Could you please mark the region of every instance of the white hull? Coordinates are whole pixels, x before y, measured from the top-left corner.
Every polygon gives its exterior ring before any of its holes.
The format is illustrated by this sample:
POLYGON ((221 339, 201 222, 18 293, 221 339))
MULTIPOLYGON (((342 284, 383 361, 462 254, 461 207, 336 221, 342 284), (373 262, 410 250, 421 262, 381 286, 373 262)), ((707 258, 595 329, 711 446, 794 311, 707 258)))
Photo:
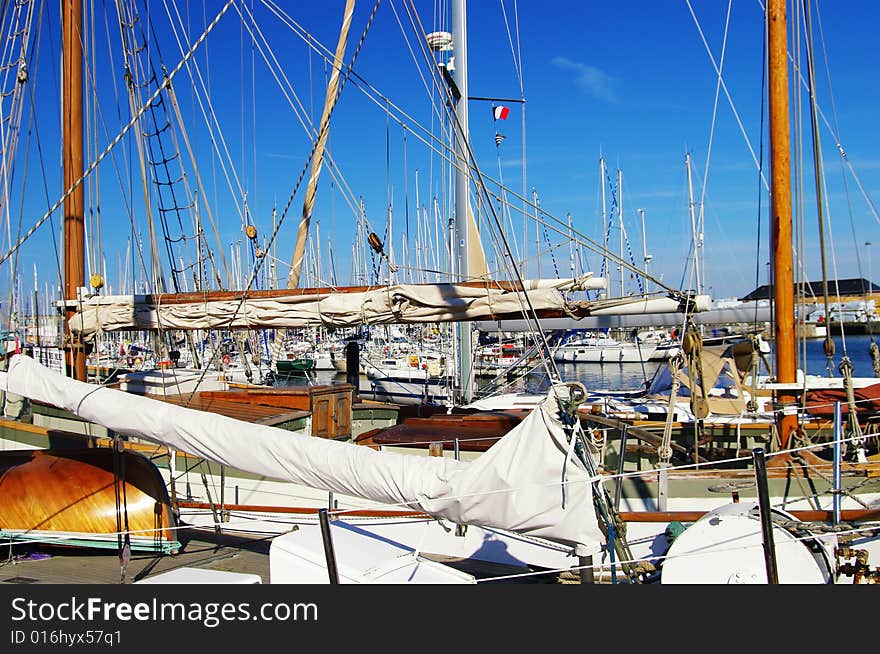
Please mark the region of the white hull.
POLYGON ((642 345, 618 344, 616 345, 589 345, 563 346, 554 353, 554 360, 561 363, 596 363, 600 364, 615 363, 634 363, 650 361, 656 349, 656 345, 642 345))
POLYGON ((360 379, 360 396, 365 399, 409 405, 425 403, 438 404, 445 404, 451 400, 450 393, 443 381, 437 378, 414 380, 398 377, 377 377, 377 378, 360 379))

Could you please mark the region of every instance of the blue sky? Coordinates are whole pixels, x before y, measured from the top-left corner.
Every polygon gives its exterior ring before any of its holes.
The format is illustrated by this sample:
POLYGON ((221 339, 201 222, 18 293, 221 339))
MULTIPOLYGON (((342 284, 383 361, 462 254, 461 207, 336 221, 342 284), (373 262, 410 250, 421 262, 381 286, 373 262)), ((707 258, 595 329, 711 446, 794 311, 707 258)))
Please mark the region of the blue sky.
MULTIPOLYGON (((729 2, 691 0, 696 22, 686 0, 617 3, 474 1, 469 2, 470 96, 526 99, 512 104, 508 120, 493 122, 488 101, 470 101, 471 139, 479 167, 492 179, 500 176, 515 193, 523 192, 523 139, 526 145, 526 196, 536 193, 541 208, 594 240, 601 241, 599 158, 602 152, 613 180, 621 169, 624 226, 637 264, 643 249, 639 209, 644 211, 649 271, 674 288, 695 286, 687 263, 692 243, 684 153, 691 152, 694 195, 705 217, 704 289, 714 297, 742 296, 767 278, 768 206, 749 148, 723 90, 712 121, 718 79, 699 30, 719 63, 729 2), (496 149, 496 130, 507 138, 496 149), (513 53, 519 48, 521 76, 513 53)), ((249 0, 228 10, 196 56, 241 189, 230 191, 199 106, 190 69, 183 69, 173 82, 206 194, 199 206, 210 205, 227 258, 234 243, 245 241, 240 215, 242 191, 262 241, 271 234, 273 205, 280 214, 297 187, 276 243, 279 275, 286 274, 306 184, 296 185, 311 144, 252 39, 252 33, 265 40, 313 121, 320 117, 327 69, 317 54, 263 3, 249 0), (242 22, 239 11, 256 19, 242 22)), ((354 67, 361 80, 348 82, 334 111, 329 147, 340 177, 323 170, 313 220, 319 227, 325 281, 331 252, 339 283, 351 283, 354 214, 339 186, 344 181, 355 201, 363 200, 370 226, 384 238, 389 199, 393 207, 395 261, 406 262, 400 250, 406 223, 415 257, 417 203, 429 207, 436 196, 441 212, 447 212, 446 168, 418 139, 419 125, 437 134, 438 120, 431 117, 432 97, 426 90, 427 67, 417 52, 405 4, 383 0, 354 67), (381 104, 364 95, 364 81, 407 114, 406 127, 386 117, 381 104)), ((880 8, 867 1, 823 3, 819 14, 824 40, 816 38, 818 98, 822 110, 836 130, 858 178, 843 170, 831 134, 820 124, 834 251, 828 271, 841 277, 867 276, 879 226, 857 184, 876 204, 880 185, 879 137, 875 128, 878 57, 873 41, 880 8)), ((38 69, 33 71, 35 129, 26 103, 18 153, 19 165, 11 190, 12 232, 28 229, 45 211, 59 197, 57 96, 58 18, 54 15, 44 22, 38 69), (39 133, 42 163, 34 141, 39 133)), ((98 168, 101 220, 101 249, 109 284, 119 290, 132 225, 146 244, 146 221, 134 141, 129 135, 98 168)), ((756 155, 761 141, 762 12, 759 1, 740 0, 731 7, 723 65, 724 82, 756 155)), ((102 113, 94 140, 101 151, 130 116, 122 84, 116 17, 112 10, 106 22, 97 14, 94 78, 102 113)), ((39 266, 40 284, 58 282, 51 225, 60 226, 60 211, 22 247, 18 261, 24 291, 33 290, 33 263, 39 266)), ((284 4, 285 11, 324 48, 334 50, 344 1, 284 4)), ((817 225, 807 104, 802 106, 804 161, 803 212, 806 275, 819 279, 817 225)), ((155 35, 149 41, 154 58, 172 69, 182 57, 163 2, 148 5, 155 35)), ((545 254, 540 264, 541 275, 568 275, 568 247, 558 234, 539 232, 545 254)), ((222 2, 181 4, 178 15, 193 40, 218 11, 222 2)), ((361 0, 356 7, 346 59, 350 60, 374 3, 361 0)), ((447 9, 436 17, 433 3, 415 2, 424 30, 449 29, 447 9)), ((176 123, 173 129, 191 188, 196 178, 176 123)), ((515 215, 506 234, 522 251, 522 221, 515 215)), ((179 248, 186 265, 194 257, 192 244, 179 248)), ((587 269, 600 270, 601 257, 590 253, 587 269)), ((539 273, 533 256, 524 264, 527 276, 539 273)), ((616 226, 609 237, 616 252, 620 236, 616 226)), ((435 247, 439 237, 429 235, 423 248, 435 247)), ((9 285, 8 261, 0 280, 9 285)), ((10 242, 3 228, 3 252, 10 242)), ((533 242, 535 227, 525 229, 533 242)))

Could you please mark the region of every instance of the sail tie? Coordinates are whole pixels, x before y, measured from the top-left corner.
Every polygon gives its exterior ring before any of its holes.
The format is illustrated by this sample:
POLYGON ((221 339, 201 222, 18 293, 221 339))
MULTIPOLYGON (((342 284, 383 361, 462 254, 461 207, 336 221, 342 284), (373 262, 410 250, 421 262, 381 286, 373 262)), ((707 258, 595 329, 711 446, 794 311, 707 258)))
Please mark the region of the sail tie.
POLYGON ((857 416, 852 375, 854 368, 852 363, 848 356, 844 356, 839 366, 839 370, 844 379, 844 387, 846 392, 848 411, 848 422, 849 430, 856 448, 857 455, 860 460, 865 459, 863 434, 857 416))
POLYGON ((669 466, 672 454, 671 442, 672 422, 673 424, 675 403, 680 383, 679 375, 683 362, 683 357, 681 353, 677 353, 670 360, 669 366, 672 377, 672 385, 670 391, 667 413, 661 444, 657 448, 660 464, 665 467, 669 466))
POLYGON ((750 365, 751 386, 750 391, 750 398, 747 404, 747 409, 751 412, 756 412, 758 407, 756 398, 757 398, 759 362, 759 358, 758 354, 759 348, 757 336, 752 333, 750 340, 752 347, 750 365))
POLYGON ((682 343, 682 349, 686 359, 691 387, 691 408, 696 418, 701 420, 708 415, 708 399, 702 367, 702 338, 691 325, 683 336, 682 343), (695 385, 699 385, 700 397, 696 395, 695 385))
POLYGON ((872 340, 869 348, 869 352, 872 362, 875 377, 880 377, 880 347, 878 347, 877 343, 872 340))

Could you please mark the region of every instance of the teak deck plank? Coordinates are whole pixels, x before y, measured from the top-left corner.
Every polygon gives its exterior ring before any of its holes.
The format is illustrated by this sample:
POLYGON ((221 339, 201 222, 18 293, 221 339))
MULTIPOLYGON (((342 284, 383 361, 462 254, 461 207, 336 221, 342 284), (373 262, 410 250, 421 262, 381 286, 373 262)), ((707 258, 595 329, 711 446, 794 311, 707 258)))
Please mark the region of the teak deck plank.
POLYGON ((286 407, 274 407, 220 399, 197 393, 191 396, 187 394, 177 395, 146 395, 148 397, 191 409, 214 413, 240 420, 265 425, 275 425, 309 416, 309 411, 297 410, 292 410, 286 407))

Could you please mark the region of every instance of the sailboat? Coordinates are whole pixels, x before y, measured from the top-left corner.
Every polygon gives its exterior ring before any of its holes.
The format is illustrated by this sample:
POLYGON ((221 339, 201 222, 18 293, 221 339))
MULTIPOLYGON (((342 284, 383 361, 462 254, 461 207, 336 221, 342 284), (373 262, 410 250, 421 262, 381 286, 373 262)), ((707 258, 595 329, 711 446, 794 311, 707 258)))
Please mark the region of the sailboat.
MULTIPOLYGON (((216 525, 217 504, 209 493, 213 481, 219 476, 221 513, 230 503, 223 500, 224 476, 236 470, 276 478, 312 493, 301 497, 313 517, 315 503, 325 503, 328 491, 340 499, 350 496, 356 499, 402 503, 432 516, 444 515, 462 525, 473 525, 467 547, 480 549, 479 527, 508 531, 513 552, 518 533, 558 539, 562 546, 551 547, 545 556, 555 560, 569 556, 577 549, 595 550, 597 523, 579 521, 571 534, 556 530, 559 524, 592 503, 592 486, 584 483, 588 458, 573 459, 574 435, 565 436, 558 412, 568 393, 564 386, 553 393, 545 408, 534 412, 533 424, 542 416, 560 425, 549 433, 548 456, 556 462, 536 471, 553 476, 560 472, 578 486, 578 491, 551 492, 547 509, 525 517, 507 498, 504 509, 493 508, 482 498, 475 499, 476 513, 462 505, 448 514, 436 509, 438 479, 446 478, 465 464, 442 460, 384 457, 354 443, 336 443, 336 438, 351 436, 344 429, 319 432, 325 423, 339 428, 350 411, 351 389, 341 389, 327 402, 319 402, 310 388, 310 411, 271 417, 276 424, 283 420, 292 425, 279 436, 270 425, 263 425, 271 439, 303 439, 310 444, 313 434, 325 437, 306 448, 316 448, 316 458, 341 456, 329 469, 314 465, 291 478, 276 467, 265 468, 248 463, 244 450, 275 458, 275 445, 250 443, 219 462, 214 445, 165 439, 168 434, 180 432, 185 421, 197 431, 210 422, 227 419, 217 407, 230 398, 218 390, 197 397, 184 383, 195 382, 174 369, 153 372, 163 402, 117 390, 92 413, 84 413, 83 398, 103 396, 112 389, 86 385, 86 345, 98 336, 117 332, 264 329, 282 330, 308 327, 341 328, 370 324, 455 322, 523 316, 524 306, 538 315, 575 315, 612 310, 615 303, 571 304, 563 295, 569 290, 602 286, 598 279, 496 281, 459 269, 460 282, 323 288, 297 288, 261 290, 176 292, 121 296, 101 292, 102 279, 89 279, 95 293, 84 292, 83 235, 84 181, 97 160, 86 170, 83 159, 81 95, 83 88, 81 52, 78 47, 82 21, 77 3, 65 3, 62 23, 65 36, 65 93, 64 97, 66 289, 64 306, 70 346, 67 364, 71 379, 49 373, 33 363, 25 353, 12 356, 5 390, 8 406, 18 394, 35 406, 47 407, 56 423, 65 426, 63 435, 57 428, 37 426, 29 431, 24 422, 4 421, 5 443, 21 442, 23 432, 35 434, 34 442, 54 444, 63 440, 75 446, 71 454, 52 446, 34 459, 33 466, 18 454, 7 454, 17 461, 5 469, 4 480, 27 476, 30 486, 52 492, 54 471, 75 467, 91 473, 80 475, 106 491, 109 481, 95 471, 108 460, 106 445, 112 445, 112 485, 126 491, 113 494, 116 515, 131 518, 127 498, 136 498, 135 488, 126 487, 138 467, 125 461, 133 455, 143 467, 155 470, 155 464, 140 453, 151 453, 167 464, 168 488, 164 494, 154 486, 146 489, 150 501, 136 502, 152 519, 153 538, 130 539, 132 524, 118 525, 117 532, 125 531, 126 548, 174 549, 173 534, 164 528, 176 529, 181 512, 192 499, 189 490, 179 498, 176 487, 178 464, 188 471, 196 457, 213 460, 221 470, 201 474, 209 506, 201 513, 216 525), (359 485, 370 463, 351 480, 336 479, 347 455, 373 462, 389 459, 391 468, 407 475, 406 467, 440 468, 434 482, 424 478, 404 494, 389 495, 390 490, 368 491, 359 485), (64 458, 65 466, 45 465, 43 455, 64 458), (80 398, 69 403, 63 400, 67 383, 80 398), (114 420, 103 414, 104 409, 122 410, 114 420), (427 504, 412 503, 411 498, 424 495, 427 504), (424 483, 436 487, 426 493, 418 485, 424 483), (200 407, 201 411, 179 407, 177 403, 200 407), (564 512, 548 522, 547 517, 557 510, 564 512), (130 412, 138 405, 141 418, 130 412), (152 442, 165 446, 158 452, 152 442)), ((60 527, 53 523, 47 535, 42 516, 20 512, 3 528, 9 537, 51 538, 55 543, 71 545, 106 540, 106 531, 96 531, 81 496, 62 495, 59 511, 71 519, 60 527)), ((197 41, 151 97, 137 109, 129 127, 147 112, 201 41, 197 41)), ((471 159, 465 129, 456 139, 462 184, 471 159)), ((472 229, 466 189, 457 214, 464 233, 472 229)), ((673 297, 658 303, 667 309, 691 304, 692 298, 673 297)), ((450 486, 445 493, 454 497, 457 492, 480 489, 467 480, 462 487, 450 486)), ((507 448, 498 447, 491 457, 481 457, 481 467, 491 471, 492 461, 507 448)), ((496 475, 468 472, 464 478, 485 481, 496 475)), ((232 3, 225 3, 208 29, 217 24, 232 3)), ((366 409, 374 421, 384 407, 377 405, 366 409)), ((4 502, 22 502, 21 494, 4 496, 4 502)), ((528 492, 517 501, 526 508, 532 503, 528 492)), ((84 482, 82 493, 89 497, 96 488, 84 482)), ((273 530, 288 530, 292 521, 271 526, 273 530)), ((493 465, 513 471, 517 468, 500 460, 493 465)), ((342 72, 342 55, 335 59, 334 71, 342 72)), ((522 435, 509 440, 515 453, 522 435)), ((262 393, 278 404, 280 394, 262 393)), ((458 76, 466 69, 459 54, 458 76)), ((133 377, 122 381, 135 391, 133 377)), ((272 517, 255 525, 263 530, 272 517)), ((326 120, 315 143, 323 139, 326 120)), ((467 88, 463 78, 458 79, 459 88, 467 88)), ((251 398, 251 388, 241 394, 251 398)), ((459 350, 466 357, 468 346, 459 350)), ((518 547, 534 548, 529 542, 518 547)), ((345 14, 350 18, 351 1, 345 14)))
MULTIPOLYGON (((293 524, 301 528, 276 540, 290 553, 318 530, 317 503, 336 509, 338 499, 359 498, 367 505, 399 509, 403 515, 372 516, 372 527, 340 514, 336 525, 357 524, 363 544, 391 540, 419 565, 420 543, 429 542, 431 550, 467 556, 499 556, 548 568, 592 567, 589 557, 598 558, 632 582, 643 580, 649 568, 646 549, 630 549, 634 537, 658 528, 657 515, 634 516, 637 527, 624 529, 618 509, 603 485, 605 474, 598 466, 602 444, 597 433, 583 430, 586 391, 576 385, 557 382, 492 447, 472 461, 398 454, 266 425, 249 425, 214 412, 193 410, 85 382, 75 347, 71 364, 79 379, 69 379, 44 369, 24 355, 15 355, 2 381, 6 391, 60 408, 65 416, 106 431, 92 436, 95 442, 109 436, 118 450, 147 443, 162 446, 173 478, 179 453, 212 461, 219 469, 214 478, 233 468, 315 491, 303 500, 311 504, 279 524, 280 510, 265 507, 251 525, 257 529, 290 531, 293 524)), ((702 301, 686 293, 666 298, 569 303, 563 292, 600 280, 472 280, 473 272, 459 270, 459 281, 442 284, 399 284, 385 287, 305 288, 118 296, 70 294, 68 325, 74 340, 114 330, 287 328, 446 321, 464 323, 462 342, 469 339, 469 322, 479 319, 562 317, 600 315, 617 310, 692 312, 702 301)), ((457 137, 460 170, 473 169, 465 130, 457 137)), ((201 507, 204 526, 221 526, 217 501, 201 507)), ((459 0, 454 43, 465 44, 464 1, 459 0)), ((470 232, 465 194, 464 206, 456 215, 461 235, 470 232)), ((755 515, 745 510, 729 521, 754 526, 755 515)), ((452 74, 454 79, 466 70, 461 58, 452 74)), ((467 98, 465 81, 456 79, 462 98, 467 98)), ((73 173, 70 189, 81 176, 73 173)), ((641 544, 655 542, 646 535, 641 544)), ((466 360, 469 348, 459 350, 466 360)))

